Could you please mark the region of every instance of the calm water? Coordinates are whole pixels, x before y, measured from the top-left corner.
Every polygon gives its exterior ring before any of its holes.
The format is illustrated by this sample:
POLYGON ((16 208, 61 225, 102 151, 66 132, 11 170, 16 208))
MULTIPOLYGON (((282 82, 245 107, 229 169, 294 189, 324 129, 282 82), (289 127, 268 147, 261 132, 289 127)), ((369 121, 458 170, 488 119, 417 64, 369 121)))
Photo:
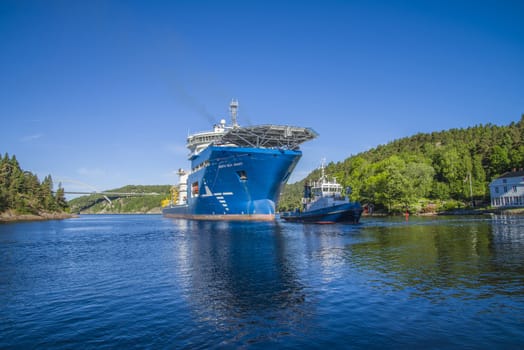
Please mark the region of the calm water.
POLYGON ((521 348, 524 343, 524 217, 493 216, 487 217, 410 218, 408 223, 400 219, 364 219, 361 225, 307 225, 284 223, 244 223, 198 222, 168 219, 157 216, 83 216, 72 220, 0 225, 0 348, 276 348, 447 348, 521 348))

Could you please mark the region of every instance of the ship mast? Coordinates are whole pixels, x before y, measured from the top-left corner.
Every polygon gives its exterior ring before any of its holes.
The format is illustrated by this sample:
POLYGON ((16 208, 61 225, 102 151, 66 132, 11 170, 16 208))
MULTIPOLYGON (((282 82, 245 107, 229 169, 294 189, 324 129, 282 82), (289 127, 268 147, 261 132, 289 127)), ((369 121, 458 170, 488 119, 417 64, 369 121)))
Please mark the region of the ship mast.
POLYGON ((322 158, 321 161, 321 175, 322 173, 321 179, 321 183, 322 183, 326 182, 327 178, 326 180, 325 173, 325 163, 326 159, 324 158, 322 158))
POLYGON ((232 124, 234 128, 238 127, 237 119, 238 101, 238 100, 233 99, 230 104, 230 106, 229 106, 232 124))

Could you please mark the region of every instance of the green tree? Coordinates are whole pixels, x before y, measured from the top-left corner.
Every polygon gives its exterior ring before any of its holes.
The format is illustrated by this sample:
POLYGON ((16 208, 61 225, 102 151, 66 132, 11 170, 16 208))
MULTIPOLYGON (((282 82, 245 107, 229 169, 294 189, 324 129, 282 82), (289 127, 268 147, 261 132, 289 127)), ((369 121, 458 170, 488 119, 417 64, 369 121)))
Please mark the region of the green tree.
POLYGON ((53 211, 58 209, 55 200, 52 193, 53 187, 53 183, 51 175, 49 175, 44 178, 40 187, 40 199, 42 206, 44 209, 53 211))
POLYGON ((507 149, 498 145, 495 145, 489 158, 490 162, 490 169, 492 174, 501 174, 509 170, 510 161, 507 149))
POLYGON ((0 213, 8 209, 7 194, 7 193, 3 187, 0 187, 0 213))
POLYGON ((404 175, 406 168, 404 160, 397 156, 392 156, 375 164, 374 167, 373 175, 369 177, 366 183, 366 193, 373 193, 373 202, 386 207, 389 212, 394 208, 395 203, 399 204, 399 210, 408 205, 413 199, 413 195, 410 191, 409 179, 404 175))
POLYGON ((520 145, 510 150, 508 154, 510 166, 512 168, 516 168, 518 169, 524 167, 524 145, 520 145))
POLYGON ((64 210, 68 207, 67 201, 65 197, 65 191, 62 187, 62 185, 63 184, 59 183, 58 188, 55 195, 55 200, 57 205, 59 209, 64 210))
POLYGON ((425 198, 429 196, 433 187, 433 180, 435 173, 435 171, 431 165, 425 163, 419 162, 412 162, 408 163, 403 174, 408 180, 409 178, 407 191, 412 193, 413 198, 425 198))

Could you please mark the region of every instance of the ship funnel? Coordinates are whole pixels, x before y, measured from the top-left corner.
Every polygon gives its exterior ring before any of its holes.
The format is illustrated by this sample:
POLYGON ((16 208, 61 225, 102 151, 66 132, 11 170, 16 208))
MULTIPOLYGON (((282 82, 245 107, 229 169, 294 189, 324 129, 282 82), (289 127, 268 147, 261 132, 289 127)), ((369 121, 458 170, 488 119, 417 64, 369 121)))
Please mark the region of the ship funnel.
POLYGON ((231 119, 233 127, 238 127, 237 119, 238 101, 234 99, 233 99, 230 104, 230 111, 231 119))

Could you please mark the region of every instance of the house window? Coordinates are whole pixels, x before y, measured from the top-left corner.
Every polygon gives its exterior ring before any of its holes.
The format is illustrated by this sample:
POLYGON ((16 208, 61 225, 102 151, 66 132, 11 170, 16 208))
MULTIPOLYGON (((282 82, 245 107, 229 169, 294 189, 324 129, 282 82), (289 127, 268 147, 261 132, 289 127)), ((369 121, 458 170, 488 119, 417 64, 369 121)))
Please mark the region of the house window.
POLYGON ((517 192, 517 187, 518 186, 514 185, 511 187, 513 188, 513 192, 517 192))
POLYGON ((497 185, 495 188, 495 193, 499 193, 499 189, 497 185))
POLYGON ((505 194, 508 190, 507 191, 507 186, 504 186, 504 192, 505 194))

